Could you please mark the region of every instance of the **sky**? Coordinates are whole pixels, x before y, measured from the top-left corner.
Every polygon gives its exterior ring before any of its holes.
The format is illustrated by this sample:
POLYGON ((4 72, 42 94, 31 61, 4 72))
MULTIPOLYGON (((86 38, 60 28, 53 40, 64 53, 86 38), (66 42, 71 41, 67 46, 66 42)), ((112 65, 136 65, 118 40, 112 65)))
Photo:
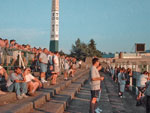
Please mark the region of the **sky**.
MULTIPOLYGON (((133 52, 135 43, 146 43, 146 49, 150 49, 150 0, 60 0, 60 30, 59 49, 65 51, 63 52, 69 53, 72 46, 79 37, 82 42, 89 43, 90 38, 95 40, 97 49, 103 52, 121 52, 119 51, 128 52, 133 52)), ((51 8, 52 0, 0 0, 0 37, 5 39, 15 39, 18 43, 23 44, 29 44, 36 47, 49 48, 50 35, 51 25, 51 8)))

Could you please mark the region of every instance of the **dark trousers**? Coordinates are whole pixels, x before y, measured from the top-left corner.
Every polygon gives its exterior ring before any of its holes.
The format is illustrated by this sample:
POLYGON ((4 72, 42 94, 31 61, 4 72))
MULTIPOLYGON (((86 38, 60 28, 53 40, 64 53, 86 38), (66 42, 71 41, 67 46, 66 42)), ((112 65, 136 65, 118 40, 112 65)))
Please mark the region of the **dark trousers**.
POLYGON ((146 113, 150 113, 150 96, 147 96, 146 105, 146 113))

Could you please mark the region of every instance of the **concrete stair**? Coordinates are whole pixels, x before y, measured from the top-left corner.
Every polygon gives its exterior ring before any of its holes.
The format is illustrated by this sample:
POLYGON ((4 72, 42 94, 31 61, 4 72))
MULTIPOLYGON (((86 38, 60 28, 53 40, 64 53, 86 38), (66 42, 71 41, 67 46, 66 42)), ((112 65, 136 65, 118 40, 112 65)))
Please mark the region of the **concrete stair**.
MULTIPOLYGON (((63 110, 61 109, 65 109, 68 104, 67 102, 68 102, 73 98, 75 94, 79 89, 81 86, 81 84, 83 85, 85 80, 87 79, 87 75, 85 78, 83 75, 87 74, 87 70, 79 70, 76 74, 74 78, 68 78, 71 80, 65 81, 63 79, 63 75, 60 75, 58 79, 57 83, 60 83, 55 85, 50 85, 49 83, 45 85, 42 85, 45 87, 42 89, 38 90, 36 96, 32 97, 29 97, 25 99, 20 100, 16 100, 16 96, 15 93, 8 93, 6 97, 6 95, 3 95, 3 99, 1 95, 0 99, 0 103, 4 103, 0 106, 0 113, 21 113, 36 112, 40 112, 35 110, 39 109, 42 105, 46 106, 48 104, 53 104, 50 106, 60 106, 60 108, 56 110, 59 113, 63 110), (61 103, 58 102, 58 100, 61 100, 61 103), (68 88, 73 88, 69 90, 68 88), (81 78, 82 76, 82 80, 81 78), (77 88, 78 86, 79 88, 77 88), (79 80, 81 81, 78 81, 79 80)), ((55 111, 54 107, 52 107, 53 109, 53 111, 55 111)), ((55 113, 57 112, 53 112, 55 113)))
POLYGON ((89 80, 88 79, 88 75, 86 74, 87 75, 79 79, 75 82, 74 82, 66 88, 64 88, 66 89, 62 91, 61 90, 59 94, 54 96, 54 97, 50 99, 51 100, 39 108, 32 110, 34 111, 28 112, 31 113, 63 113, 64 111, 64 109, 65 111, 68 105, 69 107, 69 104, 71 101, 73 99, 80 89, 83 84, 84 86, 85 81, 89 80))

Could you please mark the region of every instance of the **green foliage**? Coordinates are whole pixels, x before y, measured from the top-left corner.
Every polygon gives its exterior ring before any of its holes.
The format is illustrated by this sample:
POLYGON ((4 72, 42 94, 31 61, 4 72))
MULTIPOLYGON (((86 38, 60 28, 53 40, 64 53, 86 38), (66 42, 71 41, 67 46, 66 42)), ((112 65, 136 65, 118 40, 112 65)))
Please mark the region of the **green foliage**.
POLYGON ((75 45, 72 45, 72 48, 70 56, 75 57, 78 59, 85 60, 86 57, 95 57, 93 56, 101 57, 101 52, 100 51, 96 49, 96 45, 94 40, 92 38, 89 43, 90 44, 87 44, 83 42, 81 42, 79 38, 78 38, 75 43, 75 45))
POLYGON ((66 55, 62 50, 59 52, 60 56, 62 56, 66 55))

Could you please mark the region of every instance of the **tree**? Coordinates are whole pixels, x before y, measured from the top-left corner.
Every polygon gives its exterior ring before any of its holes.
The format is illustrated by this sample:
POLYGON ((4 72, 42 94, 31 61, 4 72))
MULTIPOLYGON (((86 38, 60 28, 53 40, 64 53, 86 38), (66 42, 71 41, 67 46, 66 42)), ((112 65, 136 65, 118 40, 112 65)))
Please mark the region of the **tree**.
POLYGON ((94 40, 92 39, 91 39, 88 45, 89 55, 91 57, 98 56, 96 57, 101 57, 102 55, 102 53, 98 50, 96 49, 96 45, 94 40))
POLYGON ((89 48, 95 50, 96 50, 96 45, 94 40, 92 39, 91 39, 89 44, 88 45, 89 48))
POLYGON ((93 56, 101 57, 102 53, 98 50, 96 49, 96 45, 94 40, 92 38, 89 43, 90 44, 87 44, 83 42, 81 42, 79 38, 78 38, 75 43, 75 45, 72 45, 71 53, 70 56, 75 57, 78 59, 85 60, 86 57, 95 57, 93 56))
POLYGON ((76 42, 75 41, 75 45, 72 45, 71 55, 69 56, 76 57, 78 59, 84 60, 86 57, 88 53, 87 50, 87 45, 86 44, 81 42, 79 38, 78 38, 76 42))
POLYGON ((66 55, 62 50, 59 52, 60 56, 62 56, 66 55))

